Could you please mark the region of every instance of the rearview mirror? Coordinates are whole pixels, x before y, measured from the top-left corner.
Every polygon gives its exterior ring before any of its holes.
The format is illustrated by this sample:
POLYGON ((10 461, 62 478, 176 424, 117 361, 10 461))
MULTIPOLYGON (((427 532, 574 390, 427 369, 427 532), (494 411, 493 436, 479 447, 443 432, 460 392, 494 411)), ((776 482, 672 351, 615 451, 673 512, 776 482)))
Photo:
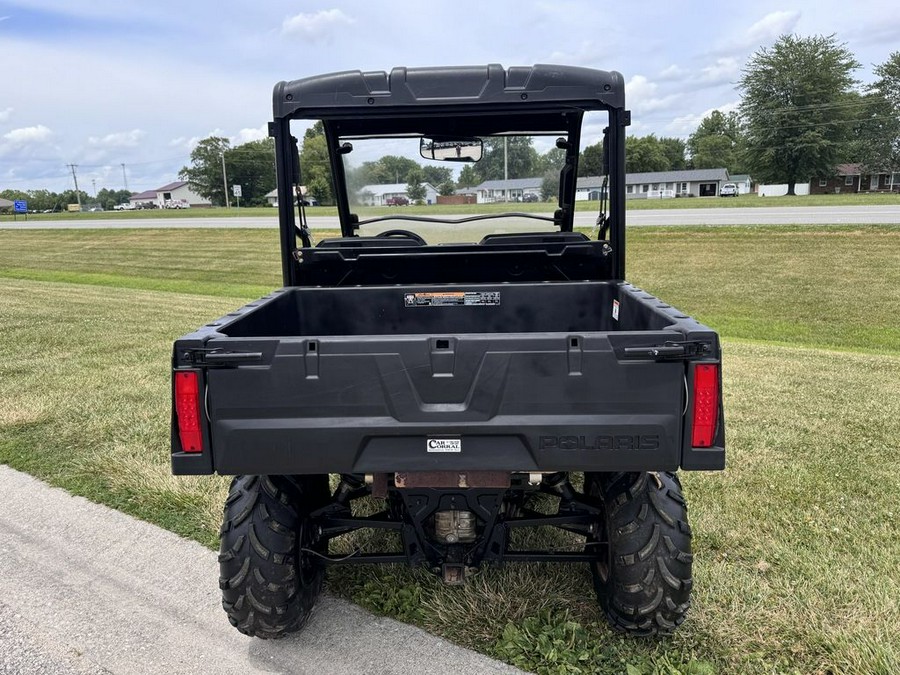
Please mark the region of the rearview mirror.
POLYGON ((481 139, 475 138, 436 139, 420 138, 420 156, 426 159, 442 161, 469 162, 477 162, 482 158, 483 150, 483 143, 481 139))

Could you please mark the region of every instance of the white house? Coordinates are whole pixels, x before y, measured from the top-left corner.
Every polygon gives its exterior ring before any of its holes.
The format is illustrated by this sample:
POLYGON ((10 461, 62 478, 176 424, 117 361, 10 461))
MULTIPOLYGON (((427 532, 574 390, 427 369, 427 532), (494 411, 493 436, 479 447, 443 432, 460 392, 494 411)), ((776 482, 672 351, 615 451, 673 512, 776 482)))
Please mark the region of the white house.
MULTIPOLYGON (((361 204, 372 206, 383 206, 388 204, 388 200, 392 198, 399 197, 409 199, 407 192, 407 183, 396 183, 394 184, 383 184, 365 185, 357 192, 361 204)), ((422 182, 425 189, 424 203, 429 204, 435 204, 437 199, 438 193, 437 189, 429 182, 422 182)))
POLYGON ((211 201, 197 194, 191 190, 187 181, 176 181, 156 189, 147 191, 131 196, 129 201, 133 204, 141 204, 154 203, 158 208, 163 208, 168 204, 178 203, 187 204, 192 207, 211 207, 211 201))
MULTIPOLYGON (((271 191, 265 195, 268 205, 277 208, 278 204, 278 199, 277 188, 271 191)), ((307 186, 300 186, 300 192, 302 197, 308 197, 308 191, 307 186)))
POLYGON ((513 202, 530 201, 540 201, 543 177, 532 177, 503 180, 487 180, 474 187, 457 190, 456 194, 475 194, 479 204, 509 201, 513 202))
POLYGON ((749 174, 738 174, 730 176, 730 182, 735 183, 738 189, 738 194, 749 194, 752 190, 752 180, 749 174))
MULTIPOLYGON (((693 196, 697 197, 718 196, 722 183, 731 182, 726 168, 656 172, 632 173, 626 174, 625 189, 627 199, 643 199, 664 196, 693 196)), ((579 177, 576 184, 576 201, 599 199, 603 179, 599 176, 579 177)))

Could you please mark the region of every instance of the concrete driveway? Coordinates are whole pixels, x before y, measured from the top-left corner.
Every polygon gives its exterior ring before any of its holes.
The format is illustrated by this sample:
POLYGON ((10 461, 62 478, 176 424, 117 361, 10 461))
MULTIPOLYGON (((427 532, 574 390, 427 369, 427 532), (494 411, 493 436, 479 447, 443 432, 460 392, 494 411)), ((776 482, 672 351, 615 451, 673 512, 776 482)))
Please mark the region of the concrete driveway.
POLYGON ((451 673, 510 674, 523 672, 391 619, 377 617, 346 601, 324 596, 304 631, 281 640, 269 641, 245 637, 230 626, 219 602, 217 553, 157 527, 47 485, 0 464, 0 674, 147 673, 236 673, 281 673, 327 675, 447 674, 451 673))

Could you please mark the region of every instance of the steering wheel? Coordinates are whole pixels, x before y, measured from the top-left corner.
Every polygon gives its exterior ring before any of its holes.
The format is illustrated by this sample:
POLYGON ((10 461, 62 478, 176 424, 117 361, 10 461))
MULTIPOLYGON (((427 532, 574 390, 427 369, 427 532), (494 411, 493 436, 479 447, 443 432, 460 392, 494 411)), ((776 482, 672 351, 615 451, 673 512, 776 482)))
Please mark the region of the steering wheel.
POLYGON ((411 239, 421 246, 426 246, 427 242, 422 237, 416 233, 411 231, 400 229, 391 229, 376 235, 379 238, 401 237, 411 239))

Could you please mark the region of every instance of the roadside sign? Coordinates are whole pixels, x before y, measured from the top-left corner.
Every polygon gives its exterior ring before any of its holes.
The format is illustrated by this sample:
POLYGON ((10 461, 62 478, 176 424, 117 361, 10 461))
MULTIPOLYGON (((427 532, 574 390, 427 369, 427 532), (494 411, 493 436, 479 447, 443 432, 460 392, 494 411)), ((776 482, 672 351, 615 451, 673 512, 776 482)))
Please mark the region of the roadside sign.
POLYGON ((14 209, 15 213, 27 213, 27 200, 14 200, 14 209))
POLYGON ((241 197, 242 195, 242 186, 237 184, 234 184, 232 190, 233 188, 233 193, 235 197, 241 197))

